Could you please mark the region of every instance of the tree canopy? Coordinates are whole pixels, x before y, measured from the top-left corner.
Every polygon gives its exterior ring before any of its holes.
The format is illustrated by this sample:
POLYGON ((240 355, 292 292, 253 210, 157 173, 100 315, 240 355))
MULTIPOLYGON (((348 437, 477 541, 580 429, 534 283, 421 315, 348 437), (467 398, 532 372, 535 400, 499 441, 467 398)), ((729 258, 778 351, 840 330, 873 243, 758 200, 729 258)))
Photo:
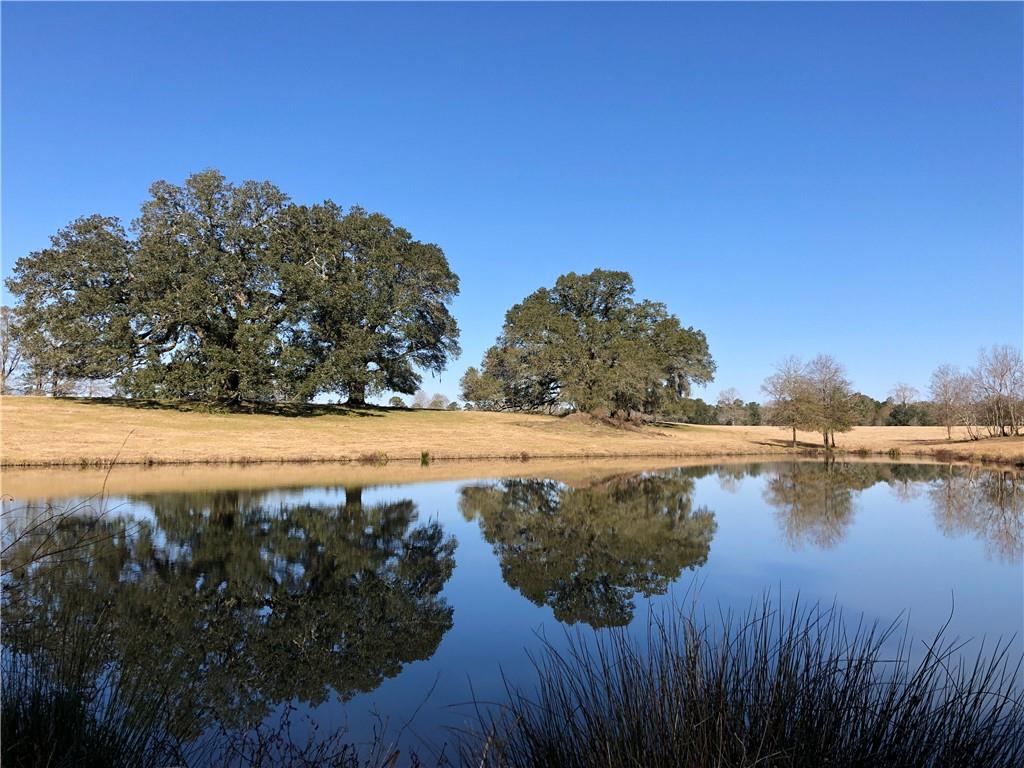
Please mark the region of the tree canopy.
POLYGON ((345 393, 356 404, 385 389, 412 394, 421 380, 420 370, 439 372, 458 350, 458 326, 447 308, 460 286, 438 245, 420 242, 385 216, 355 207, 346 211, 329 200, 317 205, 297 205, 270 182, 229 183, 218 171, 210 170, 191 175, 180 187, 162 180, 154 183, 130 234, 117 219, 95 215, 76 219, 52 237, 51 247, 19 258, 6 285, 17 298, 21 348, 40 378, 56 382, 64 378, 113 380, 118 390, 131 396, 221 400, 309 399, 325 392, 345 393))
POLYGON ((766 407, 768 423, 790 429, 792 434, 792 444, 796 446, 796 430, 813 430, 822 434, 824 448, 835 447, 835 432, 848 432, 856 422, 857 399, 842 365, 830 356, 821 354, 805 365, 793 356, 776 366, 776 371, 764 381, 762 388, 770 397, 766 407))
POLYGON ((550 480, 514 479, 464 488, 458 505, 466 519, 478 519, 484 538, 494 547, 505 581, 537 605, 549 605, 560 622, 583 622, 595 627, 626 625, 632 619, 634 594, 662 594, 684 569, 692 569, 705 564, 716 528, 714 513, 705 507, 693 508, 694 470, 680 470, 655 475, 617 476, 577 489, 550 480))
POLYGON ((455 541, 435 522, 421 521, 412 500, 367 505, 359 488, 347 488, 343 505, 284 504, 260 493, 229 491, 163 494, 139 498, 151 508, 154 521, 132 522, 115 517, 68 517, 41 553, 31 539, 9 556, 14 563, 37 559, 30 567, 13 567, 5 586, 5 643, 19 652, 59 653, 68 639, 49 628, 103 626, 99 639, 90 644, 80 673, 99 678, 115 665, 183 725, 182 737, 193 738, 214 723, 237 726, 260 721, 275 705, 295 699, 316 706, 334 695, 343 700, 375 688, 413 661, 430 658, 453 623, 453 609, 441 594, 454 569, 455 541), (85 539, 89 546, 68 554, 71 548, 85 539))
POLYGON ((689 394, 691 384, 711 381, 715 368, 703 332, 682 326, 661 302, 635 300, 632 278, 627 272, 599 270, 586 274, 569 273, 558 278, 553 288, 540 288, 507 312, 502 332, 495 345, 486 351, 481 369, 470 368, 462 380, 462 398, 476 407, 505 410, 556 410, 601 411, 628 416, 637 413, 650 413, 689 394))

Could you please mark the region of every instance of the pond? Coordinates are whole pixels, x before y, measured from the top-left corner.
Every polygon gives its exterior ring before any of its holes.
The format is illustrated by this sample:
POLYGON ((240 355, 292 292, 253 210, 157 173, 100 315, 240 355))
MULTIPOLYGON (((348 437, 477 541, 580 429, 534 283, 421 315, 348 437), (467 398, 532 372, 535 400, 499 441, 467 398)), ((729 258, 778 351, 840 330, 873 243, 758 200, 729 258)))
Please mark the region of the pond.
POLYGON ((58 642, 69 627, 104 627, 84 669, 99 679, 117 665, 141 694, 174 708, 190 739, 226 727, 279 719, 286 705, 299 732, 345 728, 350 740, 361 743, 382 727, 427 751, 441 748, 452 728, 472 719, 471 701, 495 701, 509 684, 529 684, 541 637, 559 646, 567 628, 587 632, 622 626, 641 633, 651 616, 684 602, 713 612, 744 609, 768 593, 773 600, 834 603, 848 616, 887 623, 901 616, 912 635, 926 641, 948 620, 948 633, 970 641, 1017 634, 1012 651, 1021 653, 1024 474, 1015 471, 941 465, 842 461, 734 463, 646 468, 607 461, 593 464, 418 467, 218 470, 181 468, 152 474, 120 467, 109 475, 69 472, 5 473, 5 650, 27 653, 58 642), (40 542, 25 532, 56 509, 61 522, 45 544, 54 555, 20 569, 40 542))

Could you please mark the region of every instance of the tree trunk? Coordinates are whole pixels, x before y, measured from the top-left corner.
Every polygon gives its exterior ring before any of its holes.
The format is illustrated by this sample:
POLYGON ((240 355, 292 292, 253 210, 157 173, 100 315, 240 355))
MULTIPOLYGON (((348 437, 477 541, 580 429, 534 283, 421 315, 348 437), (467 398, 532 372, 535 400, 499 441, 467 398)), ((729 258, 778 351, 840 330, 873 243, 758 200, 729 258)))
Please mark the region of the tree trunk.
POLYGON ((827 450, 829 447, 828 436, 828 432, 824 430, 823 435, 823 440, 824 446, 827 450))
POLYGON ((834 430, 830 432, 831 440, 831 447, 834 448, 836 447, 835 441, 834 430))
POLYGON ((240 380, 240 373, 237 371, 231 371, 228 375, 225 381, 225 389, 224 400, 231 404, 237 404, 241 403, 240 380))
POLYGON ((363 488, 359 486, 354 487, 345 487, 345 511, 349 513, 361 514, 362 506, 362 494, 363 488))
POLYGON ((366 403, 366 384, 351 383, 346 386, 347 395, 346 405, 354 407, 365 407, 366 403))
POLYGON ((796 447, 797 443, 796 434, 796 428, 794 425, 792 428, 792 447, 796 447))

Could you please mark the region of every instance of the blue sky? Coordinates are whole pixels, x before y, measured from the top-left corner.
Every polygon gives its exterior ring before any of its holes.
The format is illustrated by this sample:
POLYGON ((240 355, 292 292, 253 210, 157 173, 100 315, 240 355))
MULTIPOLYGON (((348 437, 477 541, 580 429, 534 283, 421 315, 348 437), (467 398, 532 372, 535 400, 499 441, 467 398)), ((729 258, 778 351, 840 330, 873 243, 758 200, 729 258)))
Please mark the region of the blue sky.
POLYGON ((2 239, 4 276, 18 257, 46 245, 49 234, 78 215, 97 212, 132 220, 153 179, 179 182, 192 171, 215 166, 232 179, 270 179, 300 203, 329 199, 382 211, 423 239, 441 244, 463 285, 453 309, 462 329, 463 356, 424 388, 454 396, 462 373, 494 341, 507 308, 564 272, 604 267, 631 271, 640 297, 662 300, 685 324, 704 329, 720 371, 704 397, 731 386, 751 400, 774 362, 789 354, 831 353, 846 365, 856 387, 881 399, 896 380, 925 388, 932 368, 945 361, 969 365, 982 344, 1021 343, 1024 296, 1022 4, 599 4, 304 4, 24 4, 2 4, 2 239))

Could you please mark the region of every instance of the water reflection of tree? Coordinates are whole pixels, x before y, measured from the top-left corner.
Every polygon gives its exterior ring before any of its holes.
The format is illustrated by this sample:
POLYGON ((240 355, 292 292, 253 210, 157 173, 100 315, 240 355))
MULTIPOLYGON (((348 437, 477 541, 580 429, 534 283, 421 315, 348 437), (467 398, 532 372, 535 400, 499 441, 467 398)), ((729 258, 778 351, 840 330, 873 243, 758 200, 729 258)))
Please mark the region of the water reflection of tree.
POLYGON ((515 479, 463 489, 459 507, 467 519, 478 519, 485 539, 494 547, 505 581, 537 605, 549 605, 560 622, 584 622, 596 627, 625 625, 632 618, 634 594, 662 594, 683 569, 704 564, 716 526, 713 513, 705 508, 692 509, 693 476, 680 472, 650 476, 615 477, 583 488, 572 488, 551 480, 515 479))
POLYGON ((452 608, 438 595, 453 571, 455 542, 436 523, 418 526, 413 501, 363 506, 359 493, 350 494, 344 507, 268 504, 256 494, 222 492, 205 494, 170 494, 147 498, 157 523, 129 527, 121 520, 69 520, 57 536, 75 540, 82 526, 103 527, 107 534, 76 560, 12 573, 6 585, 5 640, 11 647, 38 651, 40 642, 60 653, 62 637, 38 631, 43 627, 96 623, 112 629, 92 636, 89 658, 92 674, 98 675, 114 661, 124 674, 153 680, 154 692, 178 710, 177 722, 190 722, 193 736, 214 720, 231 725, 256 722, 276 703, 293 699, 318 704, 334 689, 342 698, 373 689, 409 662, 430 657, 452 623, 452 608))
POLYGON ((785 536, 795 547, 806 543, 825 548, 833 547, 841 541, 853 520, 856 496, 861 491, 879 483, 886 483, 901 502, 911 501, 926 493, 940 531, 948 536, 970 533, 984 540, 990 551, 1007 560, 1019 559, 1024 551, 1024 476, 1016 471, 959 466, 865 463, 848 463, 830 461, 822 463, 799 462, 773 468, 765 483, 764 500, 776 509, 785 536))
POLYGON ((808 543, 821 548, 832 548, 842 540, 853 519, 855 509, 854 492, 867 488, 881 481, 879 470, 880 465, 839 463, 830 461, 823 463, 797 462, 779 468, 767 478, 762 497, 774 508, 786 539, 795 547, 808 543))
POLYGON ((983 540, 989 553, 1009 562, 1019 560, 1024 554, 1024 476, 1021 472, 1008 470, 997 471, 972 467, 950 467, 944 468, 940 477, 930 487, 928 492, 938 527, 947 537, 971 533, 983 540))

